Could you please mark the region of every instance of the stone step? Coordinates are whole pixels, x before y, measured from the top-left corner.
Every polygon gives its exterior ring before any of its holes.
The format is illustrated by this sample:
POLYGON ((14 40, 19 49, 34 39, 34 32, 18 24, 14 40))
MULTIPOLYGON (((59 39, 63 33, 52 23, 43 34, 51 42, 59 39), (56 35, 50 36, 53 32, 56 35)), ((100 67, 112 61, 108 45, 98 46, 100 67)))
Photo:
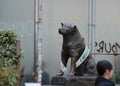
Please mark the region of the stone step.
POLYGON ((96 77, 97 76, 86 76, 82 77, 84 76, 77 77, 73 76, 75 77, 65 76, 54 76, 56 77, 52 77, 51 85, 52 83, 52 85, 56 85, 69 86, 94 86, 95 81, 96 77))

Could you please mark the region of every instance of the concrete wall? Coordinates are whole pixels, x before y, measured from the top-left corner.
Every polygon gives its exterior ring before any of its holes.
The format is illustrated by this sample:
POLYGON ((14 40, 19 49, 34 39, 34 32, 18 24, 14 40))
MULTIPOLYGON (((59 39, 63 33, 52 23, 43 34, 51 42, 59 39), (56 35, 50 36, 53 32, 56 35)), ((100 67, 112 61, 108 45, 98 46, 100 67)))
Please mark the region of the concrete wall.
POLYGON ((87 42, 88 32, 88 1, 86 0, 68 0, 70 1, 64 0, 43 0, 43 28, 42 29, 43 33, 43 54, 42 52, 43 58, 43 62, 44 62, 46 66, 45 69, 50 75, 50 77, 54 76, 59 72, 60 66, 61 51, 62 45, 62 37, 63 36, 59 35, 58 30, 61 26, 61 22, 66 23, 66 22, 70 23, 74 23, 79 29, 81 33, 81 35, 85 37, 85 41, 87 42))
MULTIPOLYGON (((62 36, 58 34, 58 28, 60 28, 60 23, 63 22, 71 22, 77 25, 81 34, 85 39, 86 44, 88 45, 88 0, 68 0, 70 1, 64 0, 53 0, 47 1, 49 0, 43 0, 43 42, 43 54, 42 52, 43 57, 43 61, 46 65, 45 69, 50 75, 50 77, 54 76, 59 71, 60 67, 61 50, 62 46, 62 36)), ((119 54, 120 48, 120 42, 119 37, 120 29, 120 25, 119 23, 120 19, 119 17, 120 13, 119 9, 120 9, 119 3, 120 1, 118 0, 96 0, 96 35, 96 44, 95 51, 97 54, 100 50, 101 53, 112 53, 117 49, 119 54)), ((114 56, 112 55, 95 55, 95 59, 97 63, 98 60, 105 59, 106 59, 110 61, 114 66, 114 56)), ((120 57, 118 54, 117 58, 119 58, 120 57)), ((120 59, 116 60, 119 61, 119 60, 120 59)))
MULTIPOLYGON (((43 61, 45 65, 45 69, 44 70, 49 73, 50 79, 53 75, 54 77, 58 71, 59 73, 60 65, 61 52, 62 42, 62 36, 58 34, 58 30, 60 27, 60 23, 63 22, 73 23, 77 25, 81 34, 85 39, 86 44, 88 45, 88 0, 43 0, 43 6, 42 11, 43 19, 42 24, 43 22, 42 31, 43 42, 42 47, 42 53, 43 61)), ((22 61, 22 66, 25 66, 25 72, 28 76, 32 74, 33 69, 34 51, 34 0, 0 0, 0 29, 12 29, 16 31, 19 36, 18 38, 21 40, 21 45, 24 52, 24 58, 22 61)), ((95 52, 98 53, 98 51, 105 53, 113 53, 114 50, 117 49, 119 54, 120 48, 120 39, 119 41, 120 26, 119 21, 120 23, 120 16, 119 18, 120 13, 119 9, 120 9, 119 3, 120 1, 118 0, 96 0, 96 43, 95 52)), ((106 59, 110 61, 114 64, 114 56, 112 55, 96 55, 95 58, 96 62, 101 59, 106 59)), ((119 58, 119 55, 116 57, 119 58)), ((116 60, 119 61, 119 60, 120 59, 116 60)))
MULTIPOLYGON (((25 67, 25 75, 27 76, 31 76, 32 72, 33 72, 34 56, 34 0, 0 0, 0 29, 11 29, 15 31, 16 31, 18 38, 19 40, 20 38, 21 43, 21 47, 24 53, 24 59, 23 57, 21 65, 24 67, 25 67)), ((27 78, 26 76, 25 78, 27 78)))
MULTIPOLYGON (((120 33, 119 35, 120 31, 120 16, 119 18, 120 10, 119 12, 120 7, 118 3, 120 3, 120 1, 118 0, 97 0, 96 3, 96 40, 97 44, 96 48, 96 52, 99 51, 105 53, 113 53, 116 49, 118 54, 119 52, 120 54, 120 39, 119 37, 120 33), (102 44, 102 48, 100 47, 102 44)), ((101 59, 105 59, 109 60, 114 64, 115 64, 114 57, 116 56, 111 55, 103 55, 105 56, 99 55, 101 56, 97 56, 96 59, 97 60, 101 59)), ((115 57, 117 58, 117 70, 119 70, 120 71, 118 67, 119 66, 120 66, 120 64, 119 64, 120 58, 119 58, 120 56, 119 55, 115 57)))

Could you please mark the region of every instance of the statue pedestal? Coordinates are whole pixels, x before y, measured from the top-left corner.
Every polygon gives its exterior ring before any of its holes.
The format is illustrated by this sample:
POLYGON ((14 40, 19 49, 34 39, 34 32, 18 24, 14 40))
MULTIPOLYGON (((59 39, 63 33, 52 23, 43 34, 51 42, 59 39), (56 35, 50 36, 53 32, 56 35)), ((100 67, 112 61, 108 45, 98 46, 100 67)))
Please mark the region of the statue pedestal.
POLYGON ((56 77, 52 77, 51 85, 52 83, 52 85, 56 85, 69 86, 94 86, 95 82, 96 76, 79 76, 75 77, 77 76, 72 77, 68 76, 64 77, 66 76, 54 76, 56 77))

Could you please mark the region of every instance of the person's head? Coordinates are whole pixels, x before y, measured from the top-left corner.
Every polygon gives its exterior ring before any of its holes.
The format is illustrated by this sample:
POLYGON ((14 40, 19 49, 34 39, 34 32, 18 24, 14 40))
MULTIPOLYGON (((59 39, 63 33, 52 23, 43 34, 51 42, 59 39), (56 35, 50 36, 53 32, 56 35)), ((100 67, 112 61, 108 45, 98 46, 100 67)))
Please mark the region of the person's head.
POLYGON ((112 71, 113 67, 111 63, 109 61, 105 60, 100 60, 102 61, 98 61, 97 66, 96 64, 97 71, 99 75, 99 76, 103 76, 107 78, 108 79, 112 78, 112 71))

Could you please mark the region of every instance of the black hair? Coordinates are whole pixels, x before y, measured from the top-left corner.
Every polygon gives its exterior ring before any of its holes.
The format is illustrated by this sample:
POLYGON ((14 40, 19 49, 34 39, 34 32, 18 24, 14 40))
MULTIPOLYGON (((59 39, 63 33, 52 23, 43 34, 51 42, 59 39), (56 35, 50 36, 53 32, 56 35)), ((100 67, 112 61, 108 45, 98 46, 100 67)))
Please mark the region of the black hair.
POLYGON ((106 60, 102 60, 98 62, 96 66, 98 74, 100 75, 98 76, 102 76, 105 72, 107 68, 110 72, 113 68, 112 64, 108 61, 106 60))
POLYGON ((111 63, 109 61, 105 60, 101 60, 100 62, 99 60, 96 66, 97 71, 98 75, 98 76, 95 82, 95 86, 97 86, 98 82, 100 77, 103 76, 107 68, 110 72, 113 68, 113 67, 111 63))

